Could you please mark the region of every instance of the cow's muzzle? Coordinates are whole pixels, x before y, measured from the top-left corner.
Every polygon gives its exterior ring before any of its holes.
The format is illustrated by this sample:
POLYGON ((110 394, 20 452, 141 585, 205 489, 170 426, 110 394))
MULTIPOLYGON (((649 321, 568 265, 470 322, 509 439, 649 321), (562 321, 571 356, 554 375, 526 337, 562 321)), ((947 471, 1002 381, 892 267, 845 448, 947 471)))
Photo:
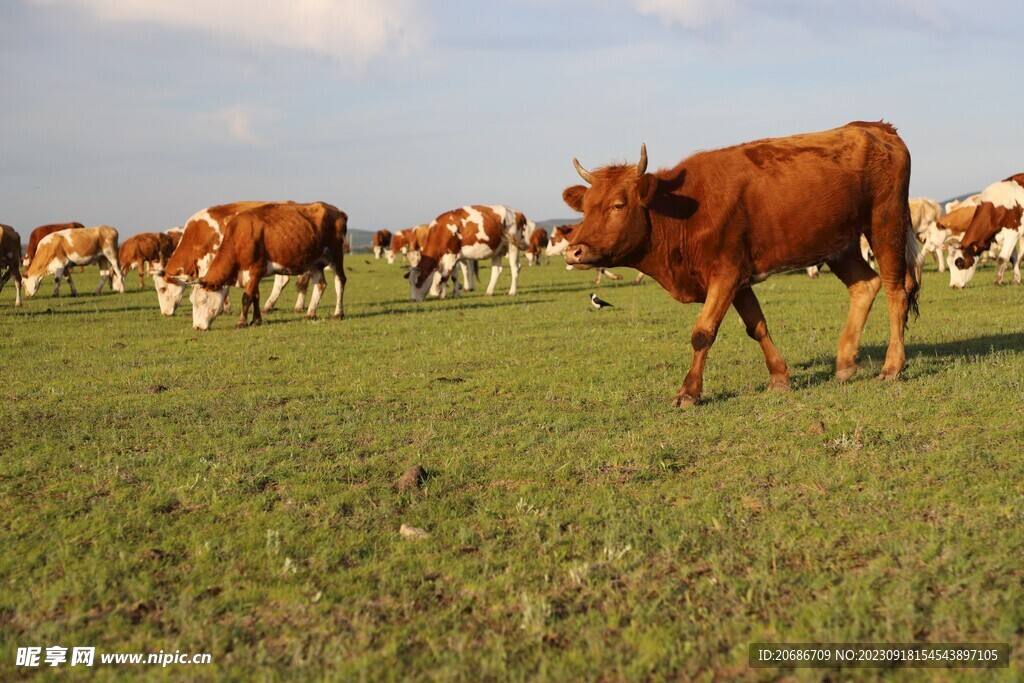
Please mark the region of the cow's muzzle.
POLYGON ((965 254, 964 256, 960 256, 955 260, 955 264, 958 269, 964 270, 969 268, 973 266, 975 261, 974 257, 970 255, 965 254))
POLYGON ((586 269, 595 265, 600 258, 598 252, 585 244, 579 244, 575 245, 570 245, 566 248, 564 258, 567 265, 571 265, 578 269, 586 269))

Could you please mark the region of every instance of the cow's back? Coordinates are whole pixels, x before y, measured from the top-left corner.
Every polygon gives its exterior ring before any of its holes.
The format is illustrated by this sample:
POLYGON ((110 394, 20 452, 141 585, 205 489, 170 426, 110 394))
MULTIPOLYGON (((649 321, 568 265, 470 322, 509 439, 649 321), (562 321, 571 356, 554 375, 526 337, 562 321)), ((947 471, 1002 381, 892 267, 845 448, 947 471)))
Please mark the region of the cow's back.
MULTIPOLYGON (((688 215, 688 219, 676 222, 674 229, 686 245, 701 244, 694 256, 744 253, 757 276, 823 261, 857 243, 862 232, 868 228, 877 198, 900 193, 906 206, 911 158, 905 145, 889 124, 856 122, 828 131, 751 142, 720 150, 697 153, 672 170, 658 173, 662 186, 671 189, 667 196, 656 195, 651 206, 666 216, 688 215)), ((903 222, 902 215, 893 219, 903 222)))
POLYGON ((69 229, 79 229, 84 228, 83 224, 76 222, 68 222, 70 223, 51 224, 40 226, 34 229, 30 234, 29 242, 27 246, 25 254, 26 258, 30 260, 34 258, 38 246, 44 238, 54 233, 69 229))
POLYGON ((203 275, 220 245, 223 230, 227 223, 240 212, 266 204, 268 202, 243 201, 209 207, 196 213, 186 222, 180 239, 164 268, 164 272, 172 276, 198 277, 203 275))

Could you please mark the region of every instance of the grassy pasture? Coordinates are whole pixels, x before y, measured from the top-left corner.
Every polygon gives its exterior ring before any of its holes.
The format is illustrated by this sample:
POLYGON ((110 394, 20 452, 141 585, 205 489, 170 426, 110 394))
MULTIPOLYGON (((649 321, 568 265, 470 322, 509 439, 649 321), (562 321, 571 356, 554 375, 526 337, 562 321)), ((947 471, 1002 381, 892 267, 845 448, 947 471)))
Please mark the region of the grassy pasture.
MULTIPOLYGON (((992 270, 980 271, 967 291, 951 292, 944 274, 926 272, 920 319, 910 325, 905 380, 877 383, 889 330, 881 296, 865 330, 860 373, 844 386, 831 381, 834 347, 846 314, 847 295, 833 276, 778 275, 755 289, 792 372, 793 392, 769 395, 761 352, 731 312, 708 361, 704 406, 682 413, 669 406, 689 365, 689 332, 700 307, 679 305, 654 283, 592 286, 590 276, 553 265, 524 269, 518 298, 468 293, 460 299, 411 304, 399 268, 358 255, 348 258, 347 320, 307 322, 291 312, 292 289, 260 328, 234 330, 234 315, 219 318, 210 333, 193 332, 187 299, 172 320, 160 317, 152 289, 91 297, 96 273, 80 276, 80 298, 50 298, 51 284, 15 311, 11 285, 0 295, 0 680, 33 674, 13 666, 17 646, 92 645, 100 652, 210 652, 208 667, 96 667, 90 676, 164 679, 513 680, 822 680, 827 671, 747 669, 748 641, 1009 641, 1011 670, 848 671, 830 680, 1012 680, 1024 676, 1024 423, 1024 289, 992 287, 992 270), (394 484, 413 463, 429 473, 422 490, 399 492, 394 484), (416 542, 399 537, 403 522, 432 535, 416 542), (594 290, 616 307, 592 312, 586 297, 594 290)), ((334 292, 329 288, 320 312, 329 317, 334 292)))

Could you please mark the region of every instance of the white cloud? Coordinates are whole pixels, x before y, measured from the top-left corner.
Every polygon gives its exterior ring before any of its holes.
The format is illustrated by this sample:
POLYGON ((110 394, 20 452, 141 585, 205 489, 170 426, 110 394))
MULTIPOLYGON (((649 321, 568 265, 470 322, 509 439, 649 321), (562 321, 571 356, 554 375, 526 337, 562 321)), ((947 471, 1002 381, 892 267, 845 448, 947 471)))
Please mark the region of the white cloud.
POLYGON ((280 116, 276 111, 261 109, 245 105, 233 105, 199 116, 201 122, 212 122, 216 127, 215 135, 219 138, 226 134, 228 139, 232 142, 246 146, 259 147, 270 147, 270 141, 265 135, 260 133, 258 129, 279 120, 280 116))
POLYGON ((245 44, 259 48, 267 46, 296 50, 334 60, 348 71, 357 71, 373 58, 407 55, 420 49, 426 42, 426 24, 420 15, 418 0, 67 0, 29 0, 37 4, 75 7, 86 10, 104 22, 142 22, 208 34, 229 43, 245 44))
POLYGON ((812 24, 824 20, 853 16, 885 22, 908 24, 914 20, 926 25, 939 26, 946 24, 945 18, 952 6, 951 0, 782 0, 660 0, 623 0, 642 15, 654 17, 666 25, 678 25, 686 29, 699 30, 715 26, 757 23, 767 18, 785 22, 790 21, 801 24, 812 24))

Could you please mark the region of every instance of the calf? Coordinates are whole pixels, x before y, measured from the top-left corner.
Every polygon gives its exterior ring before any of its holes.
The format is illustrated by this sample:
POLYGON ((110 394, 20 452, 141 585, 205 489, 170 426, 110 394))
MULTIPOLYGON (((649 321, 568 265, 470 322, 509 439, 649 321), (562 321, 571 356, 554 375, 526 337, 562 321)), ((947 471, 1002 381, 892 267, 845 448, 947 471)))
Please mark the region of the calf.
POLYGON ((334 318, 343 318, 343 295, 346 278, 343 266, 347 219, 346 214, 330 204, 318 202, 309 204, 284 203, 263 205, 240 212, 226 226, 221 245, 207 271, 193 291, 193 328, 206 331, 222 309, 228 286, 240 276, 245 287, 241 315, 236 327, 248 326, 248 309, 253 306, 253 325, 260 325, 259 280, 266 274, 300 275, 308 271, 315 286, 306 316, 313 320, 325 287, 323 269, 329 264, 334 271, 337 300, 334 318))
MULTIPOLYGON (((431 223, 418 259, 412 263, 409 274, 411 300, 422 302, 429 290, 438 291, 444 297, 445 286, 456 265, 466 260, 492 259, 491 277, 486 293, 492 296, 502 269, 502 258, 508 253, 512 278, 509 296, 517 293, 519 270, 519 252, 528 248, 526 241, 527 220, 523 214, 503 205, 491 206, 476 205, 463 207, 442 214, 431 223)), ((467 268, 463 271, 467 279, 467 290, 472 288, 473 269, 467 268)))
POLYGON ((14 278, 16 295, 14 307, 22 306, 22 278, 20 270, 21 256, 21 237, 11 226, 0 225, 0 292, 8 280, 14 278))
MULTIPOLYGON (((56 280, 54 296, 58 295, 61 278, 72 265, 82 266, 98 263, 101 268, 101 278, 95 294, 100 294, 110 275, 104 268, 106 264, 114 273, 114 287, 118 292, 124 293, 123 275, 118 262, 118 234, 116 229, 108 226, 99 226, 91 228, 76 228, 59 231, 42 238, 25 276, 26 296, 34 296, 43 277, 48 274, 53 275, 56 280)), ((69 279, 73 296, 78 293, 69 279)))
POLYGON ((172 237, 165 233, 141 233, 127 239, 120 247, 118 254, 118 260, 123 274, 127 275, 132 269, 137 269, 140 281, 140 289, 144 288, 144 272, 148 266, 155 272, 162 269, 174 251, 175 247, 172 237))

